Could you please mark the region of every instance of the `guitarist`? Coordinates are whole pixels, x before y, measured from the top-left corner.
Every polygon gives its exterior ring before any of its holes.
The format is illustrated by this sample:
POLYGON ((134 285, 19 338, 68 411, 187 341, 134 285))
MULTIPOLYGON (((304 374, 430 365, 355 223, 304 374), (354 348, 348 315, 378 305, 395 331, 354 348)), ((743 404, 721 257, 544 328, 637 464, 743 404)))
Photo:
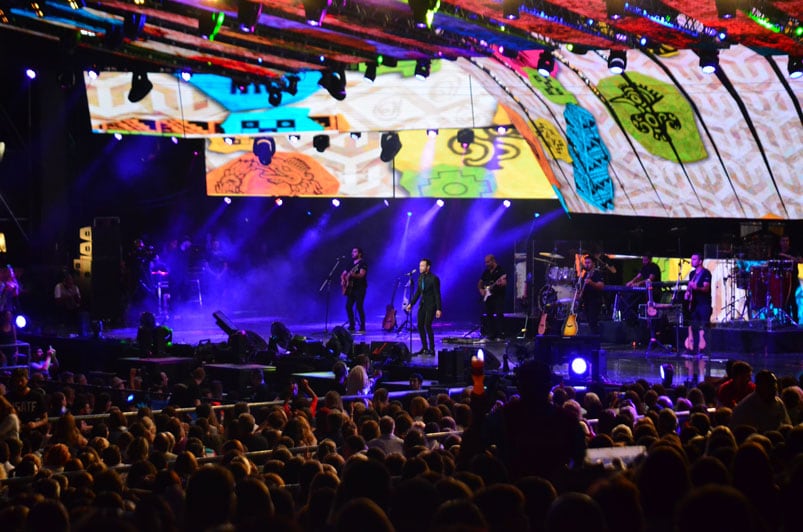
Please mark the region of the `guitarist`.
POLYGON ((363 257, 363 253, 362 249, 358 247, 354 247, 351 252, 352 264, 349 270, 344 270, 341 275, 341 286, 343 294, 346 296, 346 308, 349 324, 348 328, 349 332, 359 334, 365 334, 366 325, 364 305, 367 289, 367 265, 363 257), (360 330, 355 332, 355 313, 354 311, 355 305, 360 325, 360 330))
POLYGON ((701 351, 705 350, 705 331, 709 326, 712 313, 711 285, 712 279, 711 272, 703 266, 703 259, 700 253, 691 254, 691 270, 689 274, 689 281, 685 298, 689 319, 689 336, 686 343, 692 354, 698 362, 692 369, 694 373, 694 382, 698 379, 700 375, 705 373, 705 363, 701 351))
POLYGON ((596 268, 596 264, 591 254, 584 257, 583 269, 581 280, 581 298, 585 311, 586 319, 593 334, 599 334, 599 318, 601 311, 603 301, 604 279, 604 275, 602 271, 596 268))
POLYGON ((505 295, 507 282, 506 274, 502 267, 496 262, 494 255, 489 254, 484 257, 485 268, 482 273, 477 286, 484 303, 487 320, 487 327, 484 332, 487 338, 502 338, 504 334, 503 322, 504 318, 505 295))

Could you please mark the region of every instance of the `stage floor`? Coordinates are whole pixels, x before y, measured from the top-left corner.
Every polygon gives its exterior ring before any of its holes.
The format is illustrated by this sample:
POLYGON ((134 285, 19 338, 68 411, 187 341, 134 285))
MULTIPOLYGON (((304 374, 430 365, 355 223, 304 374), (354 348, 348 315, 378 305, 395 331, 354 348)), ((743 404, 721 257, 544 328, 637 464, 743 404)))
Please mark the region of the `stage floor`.
MULTIPOLYGON (((711 335, 714 340, 707 369, 709 376, 716 378, 724 375, 726 362, 730 359, 745 360, 756 370, 768 369, 780 376, 798 376, 803 370, 803 327, 787 327, 771 331, 763 330, 750 331, 741 324, 738 329, 730 330, 726 324, 715 324, 711 335), (784 339, 785 352, 775 352, 766 346, 774 346, 776 337, 784 339), (733 344, 733 339, 751 333, 752 341, 733 344)), ((675 383, 687 380, 686 370, 688 358, 673 345, 649 347, 643 338, 634 342, 631 337, 624 342, 601 341, 600 380, 612 384, 629 383, 641 377, 652 383, 661 382, 660 369, 663 364, 672 364, 675 369, 675 383)), ((480 335, 480 323, 462 323, 437 319, 434 325, 437 352, 456 349, 467 350, 483 348, 502 362, 505 353, 509 352, 508 365, 512 371, 520 361, 515 354, 515 346, 526 340, 511 338, 502 341, 484 341, 480 335)), ((236 328, 254 332, 266 340, 271 337, 271 325, 275 322, 284 323, 293 335, 303 336, 309 341, 329 341, 334 327, 346 325, 342 321, 294 323, 280 316, 265 316, 247 312, 223 311, 236 328)), ((173 329, 173 343, 195 345, 201 342, 225 342, 229 337, 215 322, 211 312, 204 311, 186 315, 169 321, 166 325, 173 329)), ((405 344, 412 353, 419 352, 421 345, 417 331, 408 328, 385 331, 381 328, 382 317, 378 317, 368 325, 365 335, 354 335, 354 344, 378 342, 400 342, 405 344)), ((437 370, 439 356, 413 356, 407 365, 413 368, 437 370)), ((136 335, 135 327, 104 330, 105 338, 133 339, 136 335)), ((565 366, 557 367, 561 361, 556 361, 556 369, 565 370, 565 366)), ((403 312, 399 317, 399 325, 404 318, 403 312)))

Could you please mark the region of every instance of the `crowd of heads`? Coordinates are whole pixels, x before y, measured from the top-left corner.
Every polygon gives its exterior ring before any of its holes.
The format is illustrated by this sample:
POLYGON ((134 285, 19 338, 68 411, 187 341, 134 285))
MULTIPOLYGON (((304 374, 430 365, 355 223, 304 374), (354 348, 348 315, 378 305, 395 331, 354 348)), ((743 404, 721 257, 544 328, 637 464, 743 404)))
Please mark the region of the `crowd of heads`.
MULTIPOLYGON (((359 400, 348 400, 335 388, 365 390, 370 384, 365 369, 338 367, 332 389, 319 398, 304 381, 272 403, 252 407, 244 401, 215 408, 204 369, 193 370, 183 385, 201 390, 194 408, 182 409, 171 403, 159 410, 127 404, 114 389, 58 380, 39 391, 23 370, 10 374, 0 399, 0 530, 8 530, 209 530, 439 530, 538 531, 607 530, 642 531, 679 530, 773 531, 795 529, 795 503, 803 494, 803 391, 796 379, 758 370, 753 382, 751 366, 739 361, 729 366, 729 378, 670 389, 642 380, 614 389, 601 387, 581 394, 570 386, 554 385, 543 366, 523 364, 517 372, 518 387, 492 389, 478 396, 469 387, 456 396, 421 389, 395 400, 384 387, 369 391, 359 400), (581 437, 568 445, 610 456, 604 464, 585 462, 555 445, 557 417, 581 437), (754 402, 786 413, 774 426, 761 428, 734 422, 743 406, 754 402), (535 474, 514 455, 528 449, 551 467, 535 474), (42 406, 50 418, 40 425, 29 414, 42 406), (18 411, 21 396, 32 403, 18 411)), ((411 380, 420 386, 424 378, 415 374, 411 380)), ((253 387, 265 387, 261 379, 253 379, 253 387)))

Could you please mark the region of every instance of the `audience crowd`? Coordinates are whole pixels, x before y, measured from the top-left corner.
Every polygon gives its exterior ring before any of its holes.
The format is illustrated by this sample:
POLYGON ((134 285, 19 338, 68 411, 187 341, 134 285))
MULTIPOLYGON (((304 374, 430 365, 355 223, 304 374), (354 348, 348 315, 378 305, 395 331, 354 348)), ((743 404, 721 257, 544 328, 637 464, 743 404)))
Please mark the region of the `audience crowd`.
POLYGON ((803 500, 803 391, 796 378, 780 378, 765 369, 756 373, 744 362, 729 363, 729 378, 669 389, 640 380, 615 390, 601 387, 582 392, 553 381, 548 368, 532 360, 516 368, 515 387, 487 383, 481 362, 472 367, 473 384, 457 396, 417 389, 397 399, 367 377, 372 374, 367 359, 357 358, 344 369, 339 361, 331 389, 319 398, 307 382, 289 383, 279 397, 257 376, 247 390, 238 390, 238 402, 226 405, 226 390, 208 381, 202 365, 170 388, 165 374, 151 380, 171 398, 158 410, 131 401, 131 390, 144 387, 136 371, 106 387, 96 387, 68 371, 16 368, 0 380, 0 531, 132 530, 163 531, 240 530, 339 531, 539 531, 682 532, 722 530, 767 532, 795 530, 796 501, 803 500), (585 460, 588 453, 605 461, 585 460))

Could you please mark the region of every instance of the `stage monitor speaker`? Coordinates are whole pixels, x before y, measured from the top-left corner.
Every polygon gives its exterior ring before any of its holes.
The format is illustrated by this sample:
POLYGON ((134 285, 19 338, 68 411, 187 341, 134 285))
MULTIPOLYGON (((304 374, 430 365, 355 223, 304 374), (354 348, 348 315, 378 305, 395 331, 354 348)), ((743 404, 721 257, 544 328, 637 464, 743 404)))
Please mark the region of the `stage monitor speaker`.
MULTIPOLYGON (((450 350, 444 349, 438 351, 438 377, 439 383, 451 383, 470 384, 470 364, 471 358, 477 354, 477 348, 461 347, 450 350)), ((490 351, 483 347, 483 351, 486 371, 495 371, 501 368, 501 363, 498 357, 490 351)))
MULTIPOLYGON (((506 338, 533 337, 534 327, 533 320, 529 320, 526 316, 520 315, 505 315, 501 320, 502 335, 506 338)), ((486 314, 481 315, 481 333, 487 337, 492 331, 490 329, 490 317, 486 314)))
POLYGON ((411 360, 411 354, 406 344, 402 342, 390 342, 372 341, 370 349, 370 358, 374 361, 383 361, 385 365, 390 364, 395 364, 399 365, 407 363, 411 360))

